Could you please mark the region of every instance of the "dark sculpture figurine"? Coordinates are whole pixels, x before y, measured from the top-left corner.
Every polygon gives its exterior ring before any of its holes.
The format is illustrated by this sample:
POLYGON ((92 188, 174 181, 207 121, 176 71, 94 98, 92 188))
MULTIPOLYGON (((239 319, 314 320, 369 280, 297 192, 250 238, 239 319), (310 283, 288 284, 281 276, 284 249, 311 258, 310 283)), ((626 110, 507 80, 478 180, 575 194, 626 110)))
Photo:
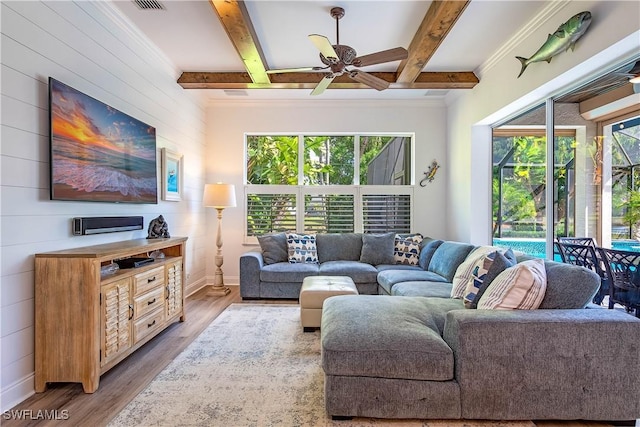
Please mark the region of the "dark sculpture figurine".
POLYGON ((150 221, 148 232, 148 239, 157 238, 169 238, 170 236, 167 223, 162 215, 150 221))

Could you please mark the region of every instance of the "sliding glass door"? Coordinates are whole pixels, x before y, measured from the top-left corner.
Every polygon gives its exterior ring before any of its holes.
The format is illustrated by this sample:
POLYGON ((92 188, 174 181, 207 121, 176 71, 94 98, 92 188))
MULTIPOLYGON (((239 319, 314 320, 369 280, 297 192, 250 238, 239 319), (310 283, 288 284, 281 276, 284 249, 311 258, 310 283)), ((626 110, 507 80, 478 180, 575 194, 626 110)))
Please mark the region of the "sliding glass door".
POLYGON ((601 246, 640 251, 640 107, 633 95, 638 92, 621 71, 634 65, 633 61, 617 70, 569 93, 555 98, 493 128, 492 161, 492 218, 493 244, 513 248, 540 258, 560 258, 554 252, 556 240, 565 237, 591 237, 601 246), (633 104, 616 113, 620 104, 625 102, 633 104))

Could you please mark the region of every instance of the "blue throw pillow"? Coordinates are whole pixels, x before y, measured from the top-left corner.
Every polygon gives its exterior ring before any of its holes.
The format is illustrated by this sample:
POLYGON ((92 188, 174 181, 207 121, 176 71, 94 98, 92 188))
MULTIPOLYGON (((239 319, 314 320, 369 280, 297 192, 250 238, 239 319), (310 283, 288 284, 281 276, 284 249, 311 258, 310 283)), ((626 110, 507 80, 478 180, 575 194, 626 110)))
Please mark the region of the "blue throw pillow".
POLYGON ((281 262, 288 262, 287 244, 286 233, 282 232, 280 233, 271 233, 259 236, 257 238, 261 248, 265 265, 281 262))
POLYGON ((384 234, 363 234, 362 237, 363 245, 361 251, 360 262, 361 262, 373 265, 388 264, 394 264, 394 253, 395 233, 388 233, 384 234))
POLYGON ((432 257, 435 252, 438 248, 443 242, 443 240, 432 240, 425 244, 424 243, 420 253, 419 258, 418 264, 423 270, 427 270, 432 257))

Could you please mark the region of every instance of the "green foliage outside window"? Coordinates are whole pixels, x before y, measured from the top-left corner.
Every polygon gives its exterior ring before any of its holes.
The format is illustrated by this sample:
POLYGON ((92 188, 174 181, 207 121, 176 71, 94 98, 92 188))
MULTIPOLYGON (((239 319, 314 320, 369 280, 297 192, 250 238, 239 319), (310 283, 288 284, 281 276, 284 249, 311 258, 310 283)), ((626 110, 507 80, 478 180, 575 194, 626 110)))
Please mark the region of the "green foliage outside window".
MULTIPOLYGON (((495 137, 493 141, 493 180, 492 184, 493 226, 494 237, 533 237, 544 238, 545 234, 544 220, 546 204, 545 196, 546 184, 546 136, 513 136, 511 137, 495 137), (508 225, 505 230, 501 226, 508 225)), ((556 194, 556 219, 561 223, 569 212, 565 196, 572 191, 567 185, 568 172, 567 165, 572 165, 575 149, 575 137, 558 136, 555 141, 554 158, 554 182, 556 194)), ((561 234, 566 232, 561 224, 555 231, 561 234)))
POLYGON ((298 136, 247 136, 247 182, 251 184, 290 185, 297 185, 298 165, 298 136))
POLYGON ((352 185, 354 177, 354 138, 351 136, 315 136, 313 137, 305 137, 304 178, 304 185, 352 185))

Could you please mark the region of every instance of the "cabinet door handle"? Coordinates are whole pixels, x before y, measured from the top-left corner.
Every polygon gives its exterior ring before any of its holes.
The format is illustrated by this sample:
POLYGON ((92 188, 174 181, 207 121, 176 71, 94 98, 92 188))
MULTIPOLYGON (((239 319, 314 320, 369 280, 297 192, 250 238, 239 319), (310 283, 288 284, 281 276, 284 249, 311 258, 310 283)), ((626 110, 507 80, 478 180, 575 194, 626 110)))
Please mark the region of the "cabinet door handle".
POLYGON ((129 320, 131 320, 134 316, 134 309, 133 304, 129 304, 129 312, 130 310, 129 320))
POLYGON ((156 298, 155 298, 152 300, 148 301, 148 305, 151 305, 156 302, 156 298))
POLYGON ((148 327, 149 328, 155 325, 156 324, 156 320, 153 320, 153 322, 147 325, 148 327))
POLYGON ((155 276, 151 278, 148 278, 148 283, 150 283, 156 280, 156 276, 155 276))
POLYGON ((165 299, 169 299, 170 295, 170 289, 168 284, 166 287, 166 295, 165 299))

